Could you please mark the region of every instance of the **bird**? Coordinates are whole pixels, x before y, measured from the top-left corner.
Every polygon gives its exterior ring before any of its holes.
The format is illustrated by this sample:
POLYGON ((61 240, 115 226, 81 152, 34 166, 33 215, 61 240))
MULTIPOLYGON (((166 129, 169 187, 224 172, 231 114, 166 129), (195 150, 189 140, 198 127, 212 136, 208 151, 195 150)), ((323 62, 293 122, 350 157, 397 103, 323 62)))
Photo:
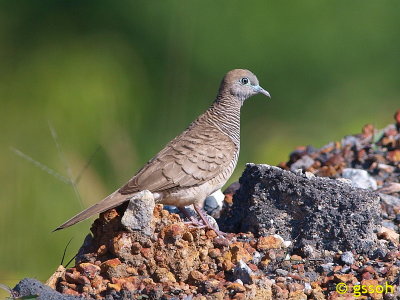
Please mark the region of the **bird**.
POLYGON ((260 86, 258 79, 251 71, 244 69, 234 69, 225 74, 221 82, 216 98, 206 111, 196 119, 179 135, 172 140, 157 154, 150 160, 123 186, 99 202, 79 213, 55 229, 55 231, 69 227, 94 215, 99 214, 122 204, 141 191, 148 190, 153 194, 156 203, 175 206, 181 209, 192 204, 205 222, 207 222, 196 204, 202 201, 208 196, 221 188, 228 180, 232 174, 237 164, 240 150, 240 112, 245 100, 256 94, 262 94, 270 98, 270 94, 260 86))

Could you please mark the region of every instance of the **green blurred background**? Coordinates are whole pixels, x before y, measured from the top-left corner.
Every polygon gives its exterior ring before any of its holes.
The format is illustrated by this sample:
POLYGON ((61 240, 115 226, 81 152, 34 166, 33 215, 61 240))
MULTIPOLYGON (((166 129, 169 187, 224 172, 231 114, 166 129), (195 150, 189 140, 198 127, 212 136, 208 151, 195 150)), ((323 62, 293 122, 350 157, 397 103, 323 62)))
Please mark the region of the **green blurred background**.
POLYGON ((366 122, 381 127, 392 122, 394 111, 400 107, 400 1, 343 1, 183 1, 31 1, 0 1, 0 183, 0 239, 0 283, 12 286, 23 277, 34 277, 45 281, 59 265, 65 244, 74 237, 66 255, 71 258, 90 229, 91 220, 60 232, 50 233, 55 227, 82 209, 96 202, 124 183, 151 157, 209 106, 226 71, 235 68, 248 68, 257 75, 263 87, 271 93, 272 101, 257 95, 248 101, 242 111, 242 151, 237 169, 231 181, 238 179, 246 162, 276 164, 286 159, 293 147, 309 144, 320 146, 348 134, 357 133, 366 122), (10 147, 14 147, 65 176, 77 176, 92 156, 90 166, 85 170, 77 187, 82 200, 81 204, 72 187, 11 152, 10 147), (49 122, 57 133, 61 156, 49 129, 49 122))

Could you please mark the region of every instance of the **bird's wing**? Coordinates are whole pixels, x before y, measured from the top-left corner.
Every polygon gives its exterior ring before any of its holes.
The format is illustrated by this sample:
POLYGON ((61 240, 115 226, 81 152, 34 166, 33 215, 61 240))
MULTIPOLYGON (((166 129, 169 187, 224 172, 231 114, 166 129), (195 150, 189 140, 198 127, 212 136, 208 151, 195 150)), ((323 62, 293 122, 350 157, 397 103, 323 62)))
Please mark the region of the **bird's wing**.
POLYGON ((152 192, 158 192, 173 188, 197 186, 217 176, 228 168, 238 148, 229 137, 223 134, 218 129, 203 128, 198 125, 198 129, 188 130, 173 140, 150 161, 125 185, 98 203, 86 209, 59 226, 56 230, 63 229, 88 218, 95 214, 100 213, 117 206, 121 204, 127 200, 131 194, 144 190, 148 190, 152 192))
POLYGON ((160 192, 168 189, 197 186, 217 176, 228 168, 233 159, 238 148, 229 137, 217 129, 208 127, 197 126, 186 131, 181 135, 173 140, 160 152, 151 160, 125 185, 119 189, 119 193, 124 194, 129 194, 143 190, 148 190, 152 192, 160 192))

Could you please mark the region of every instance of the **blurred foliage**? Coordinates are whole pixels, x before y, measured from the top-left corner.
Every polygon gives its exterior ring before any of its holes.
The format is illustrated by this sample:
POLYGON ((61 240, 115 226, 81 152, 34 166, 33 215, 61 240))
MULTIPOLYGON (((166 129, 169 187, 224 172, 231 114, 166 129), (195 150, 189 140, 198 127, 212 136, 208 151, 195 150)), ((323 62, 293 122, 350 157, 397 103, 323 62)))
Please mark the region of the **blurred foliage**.
POLYGON ((257 75, 263 87, 271 93, 273 100, 267 101, 261 96, 254 97, 245 104, 242 115, 242 153, 237 169, 231 180, 238 180, 246 161, 275 164, 286 159, 289 152, 296 146, 308 144, 319 146, 348 134, 359 132, 363 124, 368 123, 381 127, 391 122, 394 111, 399 108, 400 42, 400 3, 396 1, 357 0, 353 1, 235 1, 30 1, 0 1, 0 149, 1 211, 0 282, 12 285, 25 276, 46 280, 57 267, 69 238, 74 237, 66 257, 72 257, 89 230, 90 220, 55 234, 51 230, 84 207, 96 202, 124 183, 167 142, 180 132, 212 102, 223 74, 232 68, 248 68, 257 75), (11 145, 67 177, 66 163, 74 176, 79 173, 98 146, 100 147, 78 185, 83 204, 79 203, 71 187, 39 169, 10 151, 11 145), (66 162, 59 154, 49 130, 48 122, 56 129, 66 162))

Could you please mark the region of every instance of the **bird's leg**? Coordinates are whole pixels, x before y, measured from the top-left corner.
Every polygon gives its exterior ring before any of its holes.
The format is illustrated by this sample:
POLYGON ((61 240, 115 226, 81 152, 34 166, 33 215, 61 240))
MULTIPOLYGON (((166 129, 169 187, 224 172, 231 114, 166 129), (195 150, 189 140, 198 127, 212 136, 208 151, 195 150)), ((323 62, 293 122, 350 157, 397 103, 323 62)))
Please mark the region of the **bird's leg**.
POLYGON ((226 235, 226 234, 218 229, 214 228, 209 222, 207 218, 204 214, 200 207, 199 207, 195 204, 193 204, 193 206, 195 210, 198 214, 206 226, 207 227, 210 229, 214 230, 217 234, 217 235, 221 237, 225 237, 226 235))
POLYGON ((191 215, 185 207, 177 207, 182 214, 185 215, 186 218, 190 220, 190 222, 183 222, 186 224, 193 225, 200 228, 206 227, 205 225, 200 222, 192 215, 191 215))

